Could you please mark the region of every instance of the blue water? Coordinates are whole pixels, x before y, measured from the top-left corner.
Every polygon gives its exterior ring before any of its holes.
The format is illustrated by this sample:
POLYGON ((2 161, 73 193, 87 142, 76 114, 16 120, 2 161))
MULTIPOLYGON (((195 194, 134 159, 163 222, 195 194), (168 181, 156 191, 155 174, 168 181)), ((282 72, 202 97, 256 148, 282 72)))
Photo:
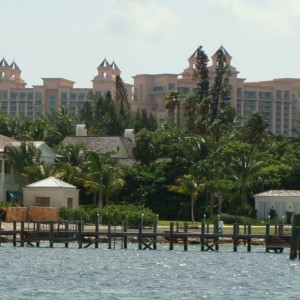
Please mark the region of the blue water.
POLYGON ((45 245, 39 248, 25 247, 14 247, 10 244, 3 244, 0 248, 0 299, 151 299, 300 299, 300 260, 290 261, 288 248, 283 254, 268 254, 264 252, 264 248, 257 246, 252 248, 253 252, 247 253, 245 247, 239 247, 237 254, 232 252, 232 247, 220 245, 220 252, 201 252, 199 245, 190 246, 187 252, 182 251, 183 246, 176 246, 175 250, 169 251, 167 246, 159 245, 157 251, 143 250, 136 250, 136 245, 132 245, 130 249, 124 250, 120 249, 120 245, 116 245, 116 249, 107 250, 107 244, 101 244, 98 248, 78 249, 75 244, 69 248, 57 245, 50 249, 45 245))

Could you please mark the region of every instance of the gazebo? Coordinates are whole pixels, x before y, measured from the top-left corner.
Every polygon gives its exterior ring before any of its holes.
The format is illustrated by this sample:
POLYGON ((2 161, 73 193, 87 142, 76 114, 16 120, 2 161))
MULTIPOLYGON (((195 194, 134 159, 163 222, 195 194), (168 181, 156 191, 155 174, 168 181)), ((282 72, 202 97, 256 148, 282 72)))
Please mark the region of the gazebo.
POLYGON ((58 208, 62 207, 73 208, 77 208, 79 203, 79 189, 72 185, 68 183, 53 177, 47 178, 28 185, 23 189, 23 202, 24 206, 28 208, 31 206, 53 207, 58 208))

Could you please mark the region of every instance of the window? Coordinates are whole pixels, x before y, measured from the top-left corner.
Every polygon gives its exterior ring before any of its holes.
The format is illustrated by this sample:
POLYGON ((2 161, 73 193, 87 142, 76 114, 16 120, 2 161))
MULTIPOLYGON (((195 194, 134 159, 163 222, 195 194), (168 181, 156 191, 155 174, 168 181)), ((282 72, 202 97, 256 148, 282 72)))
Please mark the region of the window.
POLYGON ((26 92, 19 92, 19 99, 23 100, 26 99, 26 92))
POLYGON ((70 100, 76 100, 77 96, 77 94, 75 93, 70 93, 70 100))
POLYGON ((153 88, 153 92, 156 93, 163 93, 164 89, 163 90, 163 86, 154 86, 153 88))
POLYGON ((61 100, 67 100, 67 93, 66 92, 62 92, 61 95, 61 100))
POLYGON ((27 95, 27 99, 32 100, 33 98, 33 92, 28 92, 27 95))
POLYGON ((272 97, 272 93, 270 92, 259 92, 259 99, 271 99, 272 97))
POLYGON ((290 92, 288 91, 284 91, 284 100, 290 100, 290 92))
POLYGON ((8 97, 8 92, 6 91, 2 91, 1 95, 1 99, 7 99, 8 97))
POLYGON ((67 198, 67 208, 73 208, 73 198, 67 198))
POLYGON ((282 98, 282 91, 280 90, 276 90, 276 100, 281 100, 282 98))
POLYGON ((7 113, 7 101, 2 101, 1 104, 1 111, 7 113))
POLYGON ((36 197, 36 205, 39 206, 50 207, 50 197, 36 197))
POLYGON ((254 91, 244 91, 244 98, 256 98, 256 92, 254 91))
POLYGON ((85 93, 79 93, 78 98, 80 100, 84 100, 85 98, 85 93))
POLYGON ((17 92, 11 92, 10 98, 15 100, 16 98, 17 100, 17 92))
POLYGON ((181 94, 188 94, 189 92, 189 88, 187 87, 178 87, 178 89, 177 89, 180 95, 181 94))

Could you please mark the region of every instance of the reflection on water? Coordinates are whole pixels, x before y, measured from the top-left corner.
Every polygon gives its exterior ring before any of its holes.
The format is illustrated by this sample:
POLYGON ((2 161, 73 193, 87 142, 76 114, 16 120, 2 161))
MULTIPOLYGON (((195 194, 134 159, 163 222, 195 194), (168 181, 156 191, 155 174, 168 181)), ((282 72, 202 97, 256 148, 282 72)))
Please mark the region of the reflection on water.
POLYGON ((158 245, 158 251, 143 251, 134 249, 122 250, 118 244, 114 250, 108 250, 107 245, 103 244, 97 249, 79 249, 74 245, 67 249, 60 247, 50 248, 46 247, 36 248, 26 247, 22 248, 18 247, 14 248, 10 245, 3 244, 0 248, 0 266, 1 270, 0 289, 1 299, 172 299, 300 299, 300 261, 290 261, 287 248, 283 254, 266 254, 263 247, 252 247, 253 252, 247 253, 245 247, 239 247, 239 253, 233 253, 231 246, 220 245, 220 252, 201 252, 199 245, 190 246, 187 252, 182 251, 183 246, 176 246, 175 251, 168 251, 168 246, 158 245))

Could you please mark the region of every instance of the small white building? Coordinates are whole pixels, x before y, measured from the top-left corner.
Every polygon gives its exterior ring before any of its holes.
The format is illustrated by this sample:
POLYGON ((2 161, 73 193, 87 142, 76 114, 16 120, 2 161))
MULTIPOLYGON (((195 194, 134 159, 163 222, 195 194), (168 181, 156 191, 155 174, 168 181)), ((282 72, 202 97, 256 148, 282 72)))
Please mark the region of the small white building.
POLYGON ((48 178, 28 185, 23 189, 23 203, 25 207, 35 206, 52 207, 60 208, 61 207, 73 208, 77 208, 79 204, 79 189, 72 185, 63 181, 53 177, 48 178))
POLYGON ((271 190, 254 195, 255 201, 255 208, 257 212, 257 217, 261 219, 267 219, 271 209, 275 210, 277 215, 277 219, 283 220, 287 216, 287 212, 295 214, 300 214, 300 190, 271 190))

